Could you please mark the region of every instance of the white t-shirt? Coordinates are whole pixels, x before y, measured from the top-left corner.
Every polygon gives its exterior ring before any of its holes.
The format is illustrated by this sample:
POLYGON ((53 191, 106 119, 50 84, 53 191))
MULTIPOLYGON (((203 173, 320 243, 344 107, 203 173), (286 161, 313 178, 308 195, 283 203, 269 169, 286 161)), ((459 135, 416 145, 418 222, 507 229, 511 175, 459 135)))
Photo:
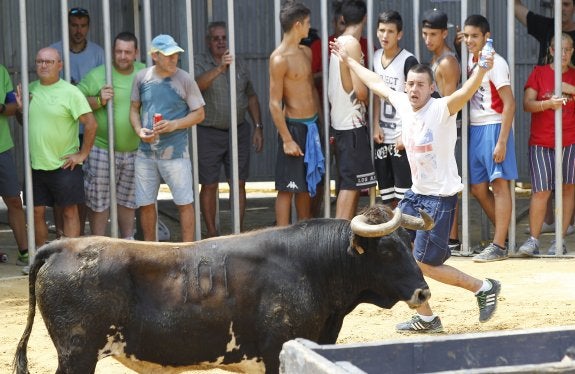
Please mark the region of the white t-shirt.
MULTIPOLYGON (((482 82, 479 88, 472 97, 470 101, 470 125, 485 125, 498 123, 502 122, 503 103, 499 95, 498 91, 502 86, 511 86, 510 79, 509 66, 505 60, 499 55, 495 53, 494 60, 494 67, 484 75, 482 82)), ((468 77, 477 67, 477 62, 473 62, 473 55, 470 53, 468 64, 468 77)))
MULTIPOLYGON (((357 99, 353 90, 348 93, 343 89, 340 72, 340 63, 337 56, 332 55, 330 59, 329 66, 328 95, 329 101, 331 105, 331 126, 336 130, 348 130, 360 127, 366 125, 365 117, 366 111, 365 105, 357 99)), ((356 38, 350 35, 343 35, 336 39, 343 45, 356 38)))
MULTIPOLYGON (((378 49, 374 55, 374 70, 385 82, 388 87, 396 91, 404 92, 405 88, 405 68, 406 60, 414 55, 404 49, 402 49, 387 67, 383 67, 381 59, 382 59, 383 49, 378 49)), ((395 141, 401 134, 401 117, 396 109, 385 99, 380 99, 380 112, 379 123, 384 135, 385 143, 395 143, 395 141)))
POLYGON ((435 99, 431 98, 424 107, 414 112, 406 94, 401 92, 393 92, 388 99, 402 115, 403 132, 402 137, 406 150, 412 174, 412 191, 417 194, 435 196, 451 196, 459 192, 463 189, 457 166, 454 152, 457 138, 456 114, 450 115, 446 98, 435 99))

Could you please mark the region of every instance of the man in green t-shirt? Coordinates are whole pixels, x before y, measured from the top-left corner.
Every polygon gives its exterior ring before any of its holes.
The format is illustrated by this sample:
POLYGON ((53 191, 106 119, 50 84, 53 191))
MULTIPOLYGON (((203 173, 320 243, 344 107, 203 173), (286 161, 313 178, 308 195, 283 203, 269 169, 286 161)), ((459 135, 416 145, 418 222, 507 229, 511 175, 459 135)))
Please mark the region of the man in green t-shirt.
POLYGON ((143 63, 134 61, 138 55, 137 39, 132 32, 122 32, 116 36, 113 46, 113 65, 112 76, 113 86, 107 85, 104 64, 91 70, 77 86, 87 98, 98 124, 94 146, 88 158, 84 164, 84 184, 91 231, 91 235, 105 235, 109 215, 110 197, 108 126, 108 116, 106 106, 109 100, 113 98, 114 121, 114 140, 118 221, 121 237, 126 238, 133 238, 134 229, 135 201, 134 162, 140 139, 133 129, 129 120, 130 98, 133 81, 137 72, 145 67, 143 63))
POLYGON ((23 265, 28 265, 28 247, 26 231, 25 215, 20 195, 21 188, 18 182, 18 178, 16 166, 14 161, 12 149, 14 145, 11 135, 8 122, 8 116, 14 115, 17 110, 16 98, 8 72, 4 66, 0 64, 0 195, 7 207, 8 221, 11 228, 18 247, 18 255, 17 262, 23 265))
MULTIPOLYGON (((78 214, 77 204, 84 203, 83 175, 81 165, 89 154, 94 142, 97 124, 85 96, 74 86, 59 77, 62 66, 62 60, 57 50, 53 48, 43 48, 37 53, 35 61, 38 80, 31 83, 29 87, 31 98, 29 110, 29 144, 33 183, 35 234, 35 241, 37 246, 43 245, 47 238, 48 230, 45 219, 46 206, 59 205, 63 211, 63 234, 67 237, 78 237, 80 233, 80 222, 78 214), (84 142, 79 149, 79 120, 85 125, 84 142)), ((22 110, 21 92, 17 92, 18 109, 22 110)))

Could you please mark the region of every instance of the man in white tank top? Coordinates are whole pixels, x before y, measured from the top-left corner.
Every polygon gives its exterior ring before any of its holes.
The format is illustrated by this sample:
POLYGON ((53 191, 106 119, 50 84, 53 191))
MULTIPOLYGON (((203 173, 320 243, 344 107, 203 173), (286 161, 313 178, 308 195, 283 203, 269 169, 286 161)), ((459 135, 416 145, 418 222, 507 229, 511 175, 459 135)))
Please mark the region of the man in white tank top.
MULTIPOLYGON (((417 210, 423 210, 434 219, 435 226, 429 231, 410 231, 413 242, 413 254, 417 263, 424 275, 441 282, 467 289, 475 294, 479 308, 479 322, 485 322, 492 317, 497 305, 497 299, 501 286, 498 281, 491 279, 480 280, 444 263, 450 256, 448 245, 448 232, 453 220, 458 193, 463 187, 457 168, 454 152, 456 140, 456 114, 464 106, 481 84, 482 79, 493 64, 493 55, 486 58, 488 68, 479 68, 462 87, 451 95, 438 99, 430 97, 434 89, 433 74, 427 65, 415 65, 408 73, 406 83, 406 92, 393 91, 376 73, 365 68, 348 56, 345 50, 337 43, 332 43, 332 52, 358 76, 374 93, 383 98, 389 99, 396 109, 402 113, 403 139, 411 166, 413 185, 399 205, 402 212, 412 215, 418 215, 417 210)), ((439 316, 434 315, 428 301, 417 309, 417 314, 410 320, 397 325, 396 330, 410 332, 442 332, 443 327, 439 316)))
MULTIPOLYGON (((371 157, 370 138, 369 129, 366 122, 366 111, 365 104, 368 99, 368 89, 346 65, 340 65, 338 58, 330 58, 329 70, 328 95, 331 106, 331 125, 334 131, 335 145, 340 190, 337 198, 336 213, 336 218, 350 219, 355 216, 361 190, 375 186, 376 180, 371 157)), ((361 36, 366 18, 367 8, 364 0, 347 0, 342 5, 341 12, 346 25, 345 31, 337 39, 355 61, 363 65, 364 58, 362 54, 359 40, 361 36)))
MULTIPOLYGON (((401 137, 402 130, 400 114, 388 100, 374 98, 373 107, 374 122, 373 131, 373 137, 375 144, 374 166, 376 173, 380 195, 384 204, 394 208, 412 184, 410 167, 401 137)), ((405 78, 410 68, 418 63, 417 59, 409 52, 399 46, 399 42, 403 35, 403 23, 401 15, 397 11, 389 10, 381 13, 378 18, 377 36, 382 47, 375 52, 373 70, 394 90, 403 92, 405 88, 405 78)))

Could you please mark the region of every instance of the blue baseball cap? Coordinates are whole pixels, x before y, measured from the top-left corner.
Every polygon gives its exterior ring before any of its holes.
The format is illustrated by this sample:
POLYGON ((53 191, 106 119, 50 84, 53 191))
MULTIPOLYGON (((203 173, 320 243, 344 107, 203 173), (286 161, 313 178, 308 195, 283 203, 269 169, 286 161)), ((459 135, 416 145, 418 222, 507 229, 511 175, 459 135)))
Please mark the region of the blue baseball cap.
POLYGON ((159 52, 166 56, 169 56, 178 53, 185 52, 176 42, 170 35, 160 34, 153 39, 151 43, 151 49, 150 53, 159 52))

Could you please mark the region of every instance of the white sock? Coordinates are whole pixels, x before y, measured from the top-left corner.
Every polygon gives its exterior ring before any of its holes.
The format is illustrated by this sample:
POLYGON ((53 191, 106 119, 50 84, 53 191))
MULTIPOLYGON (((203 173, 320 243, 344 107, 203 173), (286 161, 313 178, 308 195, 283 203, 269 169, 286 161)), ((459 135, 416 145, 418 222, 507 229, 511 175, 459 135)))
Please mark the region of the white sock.
POLYGON ((476 295, 480 292, 482 292, 490 290, 492 288, 492 284, 486 279, 482 281, 484 282, 483 283, 480 289, 475 293, 476 295))
POLYGON ((436 316, 437 315, 433 314, 430 316, 428 316, 422 315, 418 313, 418 316, 425 322, 430 322, 434 320, 436 316))
POLYGON ((537 245, 539 245, 539 240, 538 239, 533 237, 532 235, 531 238, 531 239, 536 242, 537 245))

